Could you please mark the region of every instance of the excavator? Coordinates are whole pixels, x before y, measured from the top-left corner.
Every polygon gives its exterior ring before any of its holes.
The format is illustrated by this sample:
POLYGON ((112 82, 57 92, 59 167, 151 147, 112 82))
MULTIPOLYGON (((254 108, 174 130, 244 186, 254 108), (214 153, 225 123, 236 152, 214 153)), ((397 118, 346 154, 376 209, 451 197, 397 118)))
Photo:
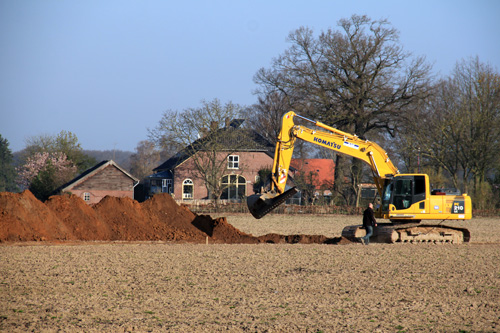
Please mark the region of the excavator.
MULTIPOLYGON (((270 183, 258 193, 247 197, 248 210, 258 220, 300 191, 296 187, 286 188, 295 141, 299 139, 361 160, 370 166, 381 204, 374 210, 377 218, 389 220, 391 223, 379 223, 370 241, 381 243, 407 242, 412 243, 423 242, 459 244, 470 240, 470 233, 467 229, 442 225, 446 220, 468 220, 472 218, 471 196, 451 191, 431 190, 429 176, 425 174, 401 174, 391 161, 385 151, 377 144, 321 123, 296 114, 294 111, 289 111, 282 117, 282 126, 277 141, 271 175, 270 183), (294 117, 313 124, 320 129, 312 129, 294 123, 294 117), (435 224, 421 224, 421 220, 441 220, 435 224)), ((344 227, 342 236, 354 242, 366 233, 361 225, 344 227)))

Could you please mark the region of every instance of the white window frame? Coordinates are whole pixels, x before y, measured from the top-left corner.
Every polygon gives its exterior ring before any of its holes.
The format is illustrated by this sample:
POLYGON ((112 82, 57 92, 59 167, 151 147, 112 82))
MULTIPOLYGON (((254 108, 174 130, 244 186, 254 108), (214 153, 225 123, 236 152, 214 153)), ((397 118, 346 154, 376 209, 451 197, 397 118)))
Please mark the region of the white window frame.
POLYGON ((92 195, 88 192, 84 192, 83 194, 83 198, 85 202, 90 202, 91 196, 92 195))
POLYGON ((162 179, 162 193, 172 193, 172 179, 162 179))
POLYGON ((186 199, 190 200, 194 198, 194 184, 192 180, 190 179, 185 179, 182 184, 182 198, 183 200, 186 199), (186 194, 185 189, 185 187, 187 187, 190 186, 191 188, 191 193, 187 192, 186 194))
POLYGON ((229 155, 228 158, 228 169, 239 169, 239 155, 229 155))

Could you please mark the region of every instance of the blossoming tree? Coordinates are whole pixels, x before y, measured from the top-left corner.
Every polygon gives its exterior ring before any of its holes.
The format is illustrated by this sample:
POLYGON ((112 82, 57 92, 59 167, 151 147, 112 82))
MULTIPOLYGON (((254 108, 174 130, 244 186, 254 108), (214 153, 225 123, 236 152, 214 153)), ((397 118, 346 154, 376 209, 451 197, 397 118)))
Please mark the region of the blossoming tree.
POLYGON ((35 153, 26 160, 25 164, 17 168, 18 176, 17 182, 20 188, 25 189, 29 189, 38 199, 43 200, 47 199, 50 194, 57 188, 73 178, 78 170, 76 166, 63 152, 42 152, 40 153, 35 153))

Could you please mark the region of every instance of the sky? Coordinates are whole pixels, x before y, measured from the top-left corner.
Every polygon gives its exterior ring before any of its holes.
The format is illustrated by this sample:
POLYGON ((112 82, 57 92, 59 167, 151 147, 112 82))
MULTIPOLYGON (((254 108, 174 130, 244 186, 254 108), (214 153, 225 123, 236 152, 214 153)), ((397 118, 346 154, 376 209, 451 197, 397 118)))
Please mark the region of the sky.
POLYGON ((116 150, 134 151, 140 141, 148 139, 148 130, 156 126, 165 111, 200 107, 203 100, 210 101, 216 98, 225 103, 230 101, 242 105, 256 104, 254 76, 261 67, 270 68, 272 60, 291 46, 286 39, 289 33, 303 26, 313 29, 315 33, 337 28, 337 22, 354 14, 367 15, 372 19, 386 19, 399 31, 402 47, 416 56, 424 56, 433 67, 433 73, 439 76, 449 76, 457 62, 474 57, 500 71, 500 0, 425 0, 413 1, 333 0, 283 1, 261 0, 193 0, 179 1, 161 0, 0 0, 0 133, 14 153, 26 147, 26 139, 42 135, 56 135, 63 130, 76 134, 83 150, 116 150))

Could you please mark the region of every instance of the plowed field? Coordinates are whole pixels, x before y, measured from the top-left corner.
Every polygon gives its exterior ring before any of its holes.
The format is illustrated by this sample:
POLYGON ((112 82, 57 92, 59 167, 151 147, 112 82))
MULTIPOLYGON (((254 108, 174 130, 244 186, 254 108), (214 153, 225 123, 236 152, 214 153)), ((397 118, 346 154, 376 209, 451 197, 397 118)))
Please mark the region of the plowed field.
MULTIPOLYGON (((296 241, 302 235, 320 235, 319 239, 339 239, 343 226, 360 223, 360 216, 287 216, 271 215, 257 221, 249 215, 230 215, 223 219, 204 217, 205 222, 193 229, 178 224, 179 235, 192 235, 196 241, 189 240, 187 236, 176 239, 170 225, 162 224, 149 215, 147 206, 136 206, 136 214, 156 225, 156 236, 139 241, 133 236, 146 230, 144 226, 131 233, 125 222, 134 220, 128 213, 119 218, 108 216, 94 208, 95 220, 87 218, 84 227, 72 226, 61 210, 57 218, 61 225, 47 233, 42 233, 41 226, 29 226, 39 235, 22 241, 12 233, 0 245, 0 330, 7 332, 45 331, 118 332, 159 332, 163 331, 188 332, 206 331, 257 332, 500 332, 500 220, 493 218, 479 218, 466 222, 452 222, 447 224, 468 228, 471 232, 471 242, 463 245, 397 244, 372 244, 368 246, 340 241, 329 244, 285 244, 281 235, 294 235, 296 241), (74 234, 85 235, 85 230, 109 220, 107 237, 97 241, 72 238, 74 234), (216 233, 219 226, 250 241, 224 243, 222 233, 216 233), (54 233, 64 229, 66 239, 46 240, 54 233), (268 244, 270 235, 274 235, 277 244, 268 244), (128 235, 128 240, 115 235, 128 235), (169 229, 171 238, 164 237, 169 229)), ((54 212, 53 208, 38 214, 38 223, 42 223, 54 212)), ((0 222, 4 223, 13 216, 8 214, 2 201, 0 222)), ((186 210, 181 217, 192 213, 186 210)))

